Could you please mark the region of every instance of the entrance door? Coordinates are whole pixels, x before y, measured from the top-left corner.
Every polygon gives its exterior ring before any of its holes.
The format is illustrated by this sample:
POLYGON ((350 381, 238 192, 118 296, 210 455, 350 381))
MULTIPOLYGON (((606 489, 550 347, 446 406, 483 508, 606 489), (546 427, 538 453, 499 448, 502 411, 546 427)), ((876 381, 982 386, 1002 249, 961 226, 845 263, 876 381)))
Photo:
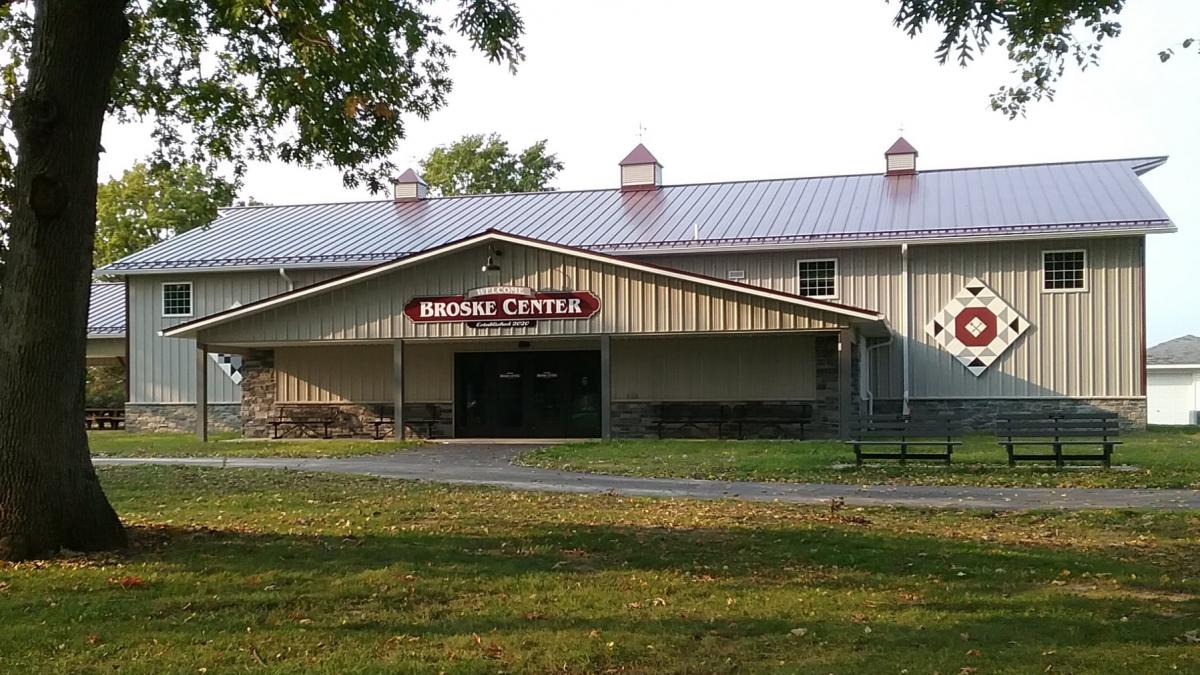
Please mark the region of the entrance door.
POLYGON ((456 400, 456 437, 596 437, 600 435, 600 402, 599 353, 595 351, 528 351, 524 352, 469 352, 455 354, 456 400))

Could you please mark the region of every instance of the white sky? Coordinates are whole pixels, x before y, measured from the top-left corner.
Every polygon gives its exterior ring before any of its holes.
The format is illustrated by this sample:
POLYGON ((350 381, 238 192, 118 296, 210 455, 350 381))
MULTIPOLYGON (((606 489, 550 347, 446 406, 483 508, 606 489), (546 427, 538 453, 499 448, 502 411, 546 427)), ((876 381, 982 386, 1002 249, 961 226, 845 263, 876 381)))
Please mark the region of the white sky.
MULTIPOLYGON (((1200 249, 1200 54, 1181 54, 1167 64, 1159 64, 1157 52, 1190 36, 1200 37, 1200 3, 1193 0, 1141 0, 1123 12, 1124 35, 1105 47, 1099 69, 1068 73, 1054 102, 1033 105, 1026 119, 1011 121, 987 108, 990 93, 1011 78, 999 48, 968 69, 935 64, 932 33, 913 41, 890 23, 896 7, 881 0, 845 0, 834 3, 597 0, 593 1, 517 0, 526 21, 527 61, 516 76, 463 48, 452 69, 455 86, 448 105, 427 121, 409 120, 408 138, 395 158, 401 166, 412 165, 432 147, 468 133, 498 132, 518 148, 544 137, 567 166, 554 185, 562 190, 617 186, 619 160, 636 144, 638 124, 646 126, 645 142, 663 164, 666 183, 872 172, 882 170, 882 151, 895 139, 899 127, 920 152, 921 169, 1170 154, 1170 162, 1143 178, 1181 232, 1148 237, 1148 339, 1151 345, 1187 333, 1200 334, 1194 265, 1200 249)), ((344 190, 337 171, 304 169, 277 164, 252 166, 242 194, 275 204, 367 199, 370 194, 344 190)), ((117 174, 151 150, 143 129, 113 125, 106 130, 100 177, 117 174)))

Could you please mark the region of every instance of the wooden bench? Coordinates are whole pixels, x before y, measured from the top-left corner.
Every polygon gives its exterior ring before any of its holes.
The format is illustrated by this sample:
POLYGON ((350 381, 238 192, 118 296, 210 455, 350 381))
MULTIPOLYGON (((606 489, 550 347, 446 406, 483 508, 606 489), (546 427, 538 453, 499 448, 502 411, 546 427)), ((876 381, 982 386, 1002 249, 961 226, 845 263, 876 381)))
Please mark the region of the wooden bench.
POLYGON ((339 412, 336 408, 324 406, 298 405, 278 406, 271 420, 273 431, 273 438, 278 439, 285 437, 289 432, 296 431, 299 438, 310 434, 314 437, 331 438, 330 429, 337 423, 339 412))
POLYGON ((103 430, 107 429, 116 430, 124 429, 125 423, 125 413, 124 409, 116 408, 91 408, 85 410, 85 428, 88 430, 103 430))
MULTIPOLYGON (((431 403, 420 403, 416 404, 404 404, 404 424, 408 427, 424 426, 426 432, 424 438, 432 438, 435 426, 442 422, 440 405, 431 403)), ((395 408, 394 404, 376 406, 377 417, 374 423, 374 439, 380 440, 390 435, 395 436, 395 408)))
POLYGON ((1111 467, 1111 456, 1115 446, 1121 444, 1119 440, 1119 420, 1116 415, 1109 413, 1083 413, 1052 415, 1027 414, 1002 416, 996 419, 995 429, 998 439, 997 444, 1006 448, 1009 466, 1016 466, 1017 461, 1054 461, 1056 466, 1061 467, 1067 462, 1098 461, 1106 468, 1111 467), (1019 447, 1049 447, 1052 451, 1018 454, 1019 447), (1090 446, 1098 451, 1090 453, 1064 450, 1090 446))
POLYGON ((760 430, 775 429, 780 435, 784 434, 784 426, 800 426, 800 438, 804 439, 804 427, 812 421, 813 411, 811 404, 803 403, 796 404, 788 403, 755 403, 738 404, 733 407, 731 416, 737 427, 737 438, 740 440, 745 438, 746 427, 756 427, 760 430))
POLYGON ((723 427, 729 420, 727 408, 721 404, 682 402, 665 402, 658 405, 658 413, 655 421, 657 428, 658 438, 663 439, 666 425, 675 425, 679 431, 690 426, 699 432, 701 424, 713 424, 717 426, 718 438, 723 438, 723 427))
POLYGON ((940 460, 950 465, 952 451, 963 442, 954 439, 961 433, 951 418, 915 418, 898 415, 869 415, 852 419, 849 439, 845 443, 853 446, 857 465, 861 466, 864 459, 898 459, 902 465, 909 460, 940 460), (872 448, 882 448, 895 447, 895 451, 870 450, 872 448), (913 447, 927 450, 910 451, 913 447), (926 448, 940 448, 932 452, 926 448))

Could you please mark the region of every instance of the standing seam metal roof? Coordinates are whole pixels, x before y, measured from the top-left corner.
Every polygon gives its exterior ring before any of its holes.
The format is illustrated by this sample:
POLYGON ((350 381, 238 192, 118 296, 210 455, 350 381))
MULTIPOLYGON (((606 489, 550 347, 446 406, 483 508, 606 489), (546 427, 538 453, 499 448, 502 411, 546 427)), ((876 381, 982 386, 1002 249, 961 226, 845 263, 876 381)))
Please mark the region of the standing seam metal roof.
POLYGON ((90 289, 90 296, 87 326, 87 333, 91 336, 116 337, 124 335, 126 331, 126 321, 125 306, 126 288, 124 282, 92 282, 90 289))
POLYGON ((804 244, 814 242, 854 242, 900 239, 1066 232, 1088 233, 1116 229, 1173 230, 1170 220, 1137 176, 1164 163, 1165 157, 925 171, 904 177, 876 174, 677 185, 650 191, 622 192, 618 189, 481 195, 398 202, 387 200, 354 203, 225 208, 210 226, 181 234, 103 268, 100 274, 173 269, 366 263, 393 259, 491 229, 566 245, 616 253, 712 246, 804 244))

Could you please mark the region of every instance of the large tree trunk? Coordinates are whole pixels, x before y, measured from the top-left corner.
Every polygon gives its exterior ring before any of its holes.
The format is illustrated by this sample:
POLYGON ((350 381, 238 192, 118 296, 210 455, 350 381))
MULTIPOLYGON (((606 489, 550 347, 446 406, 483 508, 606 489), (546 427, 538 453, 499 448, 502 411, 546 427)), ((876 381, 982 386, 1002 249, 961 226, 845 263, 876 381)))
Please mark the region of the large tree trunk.
POLYGON ((85 551, 125 546, 126 533, 98 483, 90 458, 83 421, 86 316, 94 235, 98 153, 111 82, 121 47, 129 32, 124 13, 125 0, 37 0, 27 86, 10 111, 19 144, 5 289, 0 298, 0 559, 23 559, 48 554, 63 548, 85 551))

